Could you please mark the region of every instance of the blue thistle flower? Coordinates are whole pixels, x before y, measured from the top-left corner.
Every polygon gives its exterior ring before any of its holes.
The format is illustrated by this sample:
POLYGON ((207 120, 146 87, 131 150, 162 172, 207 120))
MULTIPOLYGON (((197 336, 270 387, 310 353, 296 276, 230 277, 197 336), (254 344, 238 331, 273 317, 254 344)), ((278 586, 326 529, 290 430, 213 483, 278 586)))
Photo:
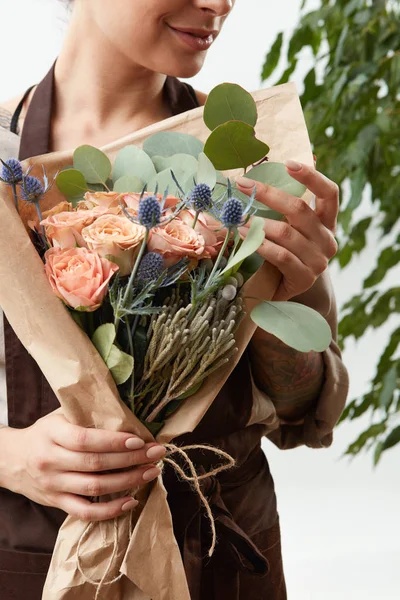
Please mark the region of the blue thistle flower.
POLYGON ((190 198, 190 202, 193 208, 196 212, 208 210, 212 205, 212 191, 210 187, 206 184, 201 183, 196 185, 191 193, 190 198))
POLYGON ((161 276, 164 270, 164 261, 162 255, 155 252, 149 252, 143 257, 141 261, 137 272, 136 279, 140 284, 145 284, 154 281, 158 280, 161 276))
POLYGON ((243 221, 244 211, 243 205, 241 201, 231 196, 224 204, 222 208, 220 220, 226 228, 237 227, 241 225, 243 221))
POLYGON ((25 201, 33 203, 37 203, 45 192, 45 188, 44 187, 38 178, 31 176, 25 176, 22 181, 22 196, 25 201))
POLYGON ((22 181, 23 173, 21 164, 16 158, 11 158, 3 162, 2 160, 3 165, 1 173, 1 177, 2 181, 6 183, 11 185, 20 183, 22 181))
POLYGON ((162 213, 160 204, 158 200, 155 196, 149 196, 145 197, 142 197, 139 203, 138 216, 139 223, 148 229, 157 226, 160 222, 162 213))

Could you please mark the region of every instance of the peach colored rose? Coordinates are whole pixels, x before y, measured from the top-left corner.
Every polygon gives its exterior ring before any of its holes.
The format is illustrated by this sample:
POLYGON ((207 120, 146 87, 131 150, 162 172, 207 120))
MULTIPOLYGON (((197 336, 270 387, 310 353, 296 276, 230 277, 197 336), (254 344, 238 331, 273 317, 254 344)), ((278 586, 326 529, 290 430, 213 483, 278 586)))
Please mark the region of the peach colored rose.
MULTIPOLYGON (((223 235, 221 236, 219 231, 214 231, 221 228, 221 224, 212 217, 210 217, 212 225, 207 227, 207 221, 205 216, 202 212, 198 218, 195 228, 195 231, 202 236, 205 242, 205 248, 211 257, 216 257, 225 238, 226 230, 222 231, 223 235)), ((179 213, 179 218, 191 228, 195 217, 195 211, 184 210, 179 213)))
POLYGON ((176 264, 181 258, 186 257, 196 259, 209 258, 210 254, 205 249, 205 240, 199 233, 180 220, 176 219, 164 226, 155 228, 151 230, 147 246, 149 251, 154 251, 163 255, 166 267, 176 264))
POLYGON ((110 256, 115 263, 118 264, 122 276, 128 275, 132 270, 137 253, 145 235, 146 229, 140 225, 134 223, 124 216, 106 214, 98 218, 90 225, 82 230, 82 236, 88 248, 96 252, 99 256, 103 257, 110 256))
POLYGON ((79 210, 81 211, 62 212, 54 214, 48 217, 41 222, 45 230, 46 236, 53 247, 69 248, 86 246, 81 234, 83 229, 94 221, 97 215, 92 211, 79 210))
MULTIPOLYGON (((61 202, 55 206, 53 208, 43 212, 43 218, 45 219, 61 212, 73 212, 73 207, 71 203, 65 200, 61 202)), ((33 230, 39 230, 39 219, 35 217, 35 220, 28 221, 28 226, 33 230)))
POLYGON ((117 192, 86 192, 84 196, 84 201, 88 208, 93 208, 97 206, 107 208, 115 208, 120 206, 120 200, 121 194, 117 192))
POLYGON ((72 248, 68 249, 52 248, 45 253, 45 271, 55 294, 69 306, 73 308, 83 308, 90 313, 99 308, 107 293, 110 280, 114 274, 118 270, 118 266, 106 259, 101 258, 95 253, 85 248, 72 248))
MULTIPOLYGON (((137 213, 139 207, 139 203, 141 194, 137 193, 130 193, 128 194, 123 194, 122 199, 127 208, 129 208, 133 210, 137 213)), ((175 208, 180 201, 180 199, 171 195, 166 198, 164 206, 165 209, 171 209, 175 208)), ((161 194, 157 194, 156 196, 159 201, 161 201, 163 197, 161 194)), ((149 193, 145 193, 143 197, 149 196, 154 194, 149 193)))

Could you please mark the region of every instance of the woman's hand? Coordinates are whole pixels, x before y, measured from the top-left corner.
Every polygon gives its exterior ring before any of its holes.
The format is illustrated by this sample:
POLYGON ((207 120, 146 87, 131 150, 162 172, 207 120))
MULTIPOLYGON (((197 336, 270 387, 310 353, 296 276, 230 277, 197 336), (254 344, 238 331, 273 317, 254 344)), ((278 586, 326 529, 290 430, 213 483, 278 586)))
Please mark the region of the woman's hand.
MULTIPOLYGON (((316 210, 311 209, 304 200, 272 187, 244 178, 236 179, 239 190, 250 196, 256 184, 257 192, 256 199, 268 207, 284 215, 287 222, 264 219, 264 227, 266 238, 258 252, 266 260, 278 268, 283 277, 275 294, 273 300, 286 301, 308 290, 326 269, 330 260, 337 252, 338 246, 335 237, 339 204, 339 187, 313 168, 287 160, 286 165, 289 175, 306 186, 316 197, 316 210)), ((248 225, 238 229, 244 238, 248 230, 248 225)))
POLYGON ((81 427, 71 424, 60 414, 50 414, 40 419, 33 425, 25 429, 4 428, 0 430, 1 455, 0 460, 0 485, 25 496, 42 505, 56 507, 84 521, 100 521, 116 517, 137 505, 137 501, 129 496, 105 502, 93 502, 81 496, 95 497, 116 492, 128 491, 156 478, 160 473, 160 469, 151 462, 160 459, 165 453, 165 448, 155 443, 145 444, 143 440, 131 434, 81 427), (118 469, 125 469, 124 471, 107 473, 118 469))

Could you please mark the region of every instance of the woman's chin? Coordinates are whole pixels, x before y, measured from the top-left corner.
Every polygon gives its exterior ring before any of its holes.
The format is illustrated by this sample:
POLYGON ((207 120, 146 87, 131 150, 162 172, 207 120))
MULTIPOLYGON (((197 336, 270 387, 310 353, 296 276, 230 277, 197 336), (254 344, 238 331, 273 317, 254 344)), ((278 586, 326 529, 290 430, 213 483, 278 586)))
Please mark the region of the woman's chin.
POLYGON ((170 76, 181 78, 189 78, 193 77, 199 73, 203 66, 205 58, 205 52, 197 56, 187 56, 181 59, 174 57, 174 59, 169 61, 157 70, 170 76))

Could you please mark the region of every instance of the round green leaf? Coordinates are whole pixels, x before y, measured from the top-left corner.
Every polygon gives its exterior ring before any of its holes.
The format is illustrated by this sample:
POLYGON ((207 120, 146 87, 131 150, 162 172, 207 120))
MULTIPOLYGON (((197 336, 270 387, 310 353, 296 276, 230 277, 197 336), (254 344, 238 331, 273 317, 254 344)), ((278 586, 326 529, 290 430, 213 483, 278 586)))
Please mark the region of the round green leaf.
POLYGON ((325 351, 330 345, 332 338, 331 330, 327 321, 323 318, 321 314, 306 306, 295 302, 262 302, 251 311, 251 318, 255 324, 267 332, 273 334, 287 345, 301 352, 311 352, 309 351, 321 352, 325 351))
POLYGON ((139 193, 143 191, 144 184, 138 177, 126 175, 119 178, 115 183, 113 187, 113 191, 123 193, 128 193, 130 192, 135 193, 139 193))
POLYGON ((245 282, 257 272, 264 262, 264 259, 256 252, 249 256, 245 259, 240 267, 240 273, 244 276, 245 282))
POLYGON ((187 154, 177 154, 171 157, 155 156, 152 159, 152 160, 158 173, 167 169, 171 169, 175 172, 179 170, 182 171, 188 175, 192 173, 197 171, 198 165, 198 161, 194 156, 187 154))
POLYGON ((82 173, 88 183, 105 183, 110 176, 111 172, 111 163, 109 159, 101 150, 89 145, 82 145, 75 150, 73 158, 74 162, 74 167, 82 173))
POLYGON ((261 182, 298 197, 302 197, 306 190, 306 186, 298 182, 289 175, 284 164, 283 163, 267 162, 255 167, 246 173, 245 177, 261 182))
POLYGON ((110 354, 112 346, 115 340, 116 335, 115 326, 109 322, 98 327, 94 333, 92 337, 92 342, 103 359, 106 363, 110 354))
POLYGON ((134 365, 134 360, 132 356, 127 354, 123 352, 114 345, 111 348, 110 353, 106 362, 107 365, 110 370, 116 384, 120 385, 126 382, 129 378, 133 371, 134 365))
POLYGON ((242 121, 253 127, 255 126, 258 117, 257 112, 257 107, 254 99, 250 93, 237 84, 225 83, 215 87, 208 96, 204 109, 204 121, 208 128, 213 131, 218 126, 233 120, 242 121))
MULTIPOLYGON (((147 188, 149 192, 154 192, 158 185, 158 192, 163 194, 168 190, 169 195, 178 195, 178 188, 175 182, 172 177, 171 173, 171 169, 167 169, 157 174, 148 184, 147 188)), ((174 174, 178 182, 186 182, 187 175, 183 170, 177 169, 174 174)))
POLYGON ((56 178, 56 182, 57 186, 61 193, 70 198, 76 198, 82 196, 88 189, 88 187, 84 176, 79 170, 70 168, 65 170, 60 171, 56 178))
POLYGON ((199 140, 191 135, 175 132, 159 132, 146 139, 143 145, 143 149, 150 157, 157 156, 170 157, 176 154, 189 154, 197 158, 203 150, 203 143, 199 140))
POLYGON ((199 156, 198 165, 197 176, 196 180, 200 185, 200 183, 208 185, 213 190, 217 182, 217 173, 212 163, 206 155, 202 152, 199 156))
POLYGON ((264 220, 258 217, 254 217, 251 222, 247 235, 236 254, 230 257, 226 267, 221 273, 222 274, 230 270, 237 265, 241 263, 259 249, 265 238, 264 225, 264 220))
POLYGON ((245 168, 254 163, 260 160, 268 154, 269 150, 268 146, 256 138, 254 128, 244 122, 236 121, 231 121, 217 127, 210 135, 205 145, 204 152, 211 161, 216 169, 222 170, 226 170, 238 168, 245 168))
POLYGON ((112 175, 114 182, 124 176, 134 176, 146 183, 156 176, 156 170, 150 157, 143 150, 138 147, 133 145, 129 145, 119 151, 115 159, 113 167, 113 173, 112 175))

